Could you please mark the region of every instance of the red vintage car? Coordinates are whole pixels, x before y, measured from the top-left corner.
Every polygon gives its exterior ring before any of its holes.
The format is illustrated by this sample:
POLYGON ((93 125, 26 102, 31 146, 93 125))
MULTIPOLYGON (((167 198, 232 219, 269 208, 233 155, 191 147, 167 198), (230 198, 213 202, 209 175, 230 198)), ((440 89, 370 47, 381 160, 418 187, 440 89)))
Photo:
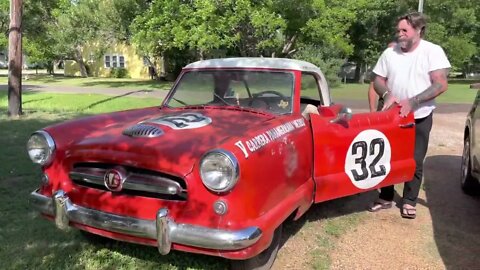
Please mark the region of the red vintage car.
POLYGON ((160 106, 98 115, 50 126, 34 133, 28 141, 28 153, 33 162, 40 164, 43 174, 39 188, 30 194, 32 205, 44 216, 54 221, 58 228, 65 229, 71 226, 95 234, 127 242, 156 246, 162 256, 174 250, 231 258, 233 269, 269 269, 276 257, 284 221, 289 217, 299 219, 312 204, 371 190, 411 179, 414 171, 414 120, 412 115, 402 118, 397 107, 383 112, 353 114, 348 108, 333 104, 325 77, 318 67, 307 62, 289 59, 261 58, 229 58, 200 61, 187 65, 160 106))

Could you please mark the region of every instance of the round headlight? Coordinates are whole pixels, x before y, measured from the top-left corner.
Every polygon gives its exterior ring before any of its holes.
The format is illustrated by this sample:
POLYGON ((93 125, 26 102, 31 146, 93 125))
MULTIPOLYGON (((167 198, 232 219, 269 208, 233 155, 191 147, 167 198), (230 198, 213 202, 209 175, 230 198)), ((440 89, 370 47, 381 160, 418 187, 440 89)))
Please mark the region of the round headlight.
POLYGON ((231 190, 235 185, 238 179, 239 175, 239 169, 238 162, 235 156, 231 153, 227 151, 221 150, 214 150, 204 155, 201 161, 200 166, 200 174, 203 182, 206 187, 211 190, 215 192, 225 192, 231 190))
POLYGON ((48 165, 52 161, 53 155, 55 148, 55 144, 53 139, 47 132, 43 131, 38 131, 33 133, 27 143, 27 149, 29 156, 33 163, 36 163, 42 165, 48 165))

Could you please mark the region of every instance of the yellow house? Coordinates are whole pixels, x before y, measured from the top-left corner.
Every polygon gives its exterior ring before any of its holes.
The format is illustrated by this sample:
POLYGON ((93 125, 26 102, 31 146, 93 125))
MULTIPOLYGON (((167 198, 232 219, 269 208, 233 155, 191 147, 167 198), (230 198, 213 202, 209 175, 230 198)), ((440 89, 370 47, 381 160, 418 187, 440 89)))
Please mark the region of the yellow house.
MULTIPOLYGON (((137 53, 133 45, 121 44, 120 43, 109 47, 104 53, 99 53, 98 46, 84 46, 82 53, 83 59, 89 70, 89 76, 100 77, 113 77, 112 71, 116 69, 126 69, 126 77, 138 79, 149 79, 150 77, 149 69, 150 63, 145 57, 137 53)), ((78 63, 72 60, 65 61, 64 74, 66 76, 81 76, 78 63)), ((163 75, 163 69, 158 67, 163 67, 163 62, 161 59, 159 63, 155 63, 156 69, 158 75, 163 75)))

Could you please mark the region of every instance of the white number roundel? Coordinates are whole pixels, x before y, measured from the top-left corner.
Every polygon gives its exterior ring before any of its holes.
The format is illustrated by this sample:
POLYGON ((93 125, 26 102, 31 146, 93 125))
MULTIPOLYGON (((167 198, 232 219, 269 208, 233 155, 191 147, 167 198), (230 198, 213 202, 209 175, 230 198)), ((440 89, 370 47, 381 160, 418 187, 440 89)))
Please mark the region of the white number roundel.
POLYGON ((371 129, 360 132, 353 140, 346 154, 345 165, 345 171, 351 181, 357 188, 364 189, 368 189, 374 187, 384 180, 389 173, 391 168, 390 162, 391 160, 391 147, 388 139, 381 131, 371 129))

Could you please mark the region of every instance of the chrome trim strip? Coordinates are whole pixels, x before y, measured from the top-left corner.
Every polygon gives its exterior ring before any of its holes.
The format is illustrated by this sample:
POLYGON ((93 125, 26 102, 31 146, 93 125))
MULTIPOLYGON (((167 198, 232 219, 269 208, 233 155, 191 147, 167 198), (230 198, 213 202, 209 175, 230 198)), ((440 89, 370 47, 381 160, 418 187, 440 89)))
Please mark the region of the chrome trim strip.
MULTIPOLYGON (((179 195, 186 191, 181 186, 178 182, 166 178, 134 173, 127 174, 127 176, 123 185, 123 190, 133 190, 172 195, 179 195)), ((108 169, 94 168, 84 168, 80 167, 72 170, 69 174, 71 179, 101 186, 104 187, 104 176, 108 169)))
POLYGON ((54 215, 55 223, 59 229, 66 229, 71 221, 73 222, 109 231, 140 237, 153 239, 157 240, 157 246, 160 253, 164 255, 170 252, 172 243, 176 243, 184 245, 210 249, 223 250, 236 250, 249 247, 257 242, 262 235, 261 229, 257 227, 248 227, 244 229, 234 231, 214 229, 187 224, 176 224, 168 215, 168 209, 164 208, 159 209, 156 216, 156 220, 146 220, 117 215, 83 207, 73 204, 66 193, 62 190, 57 191, 52 198, 42 195, 36 190, 30 194, 30 202, 36 210, 44 214, 50 215, 54 215))

